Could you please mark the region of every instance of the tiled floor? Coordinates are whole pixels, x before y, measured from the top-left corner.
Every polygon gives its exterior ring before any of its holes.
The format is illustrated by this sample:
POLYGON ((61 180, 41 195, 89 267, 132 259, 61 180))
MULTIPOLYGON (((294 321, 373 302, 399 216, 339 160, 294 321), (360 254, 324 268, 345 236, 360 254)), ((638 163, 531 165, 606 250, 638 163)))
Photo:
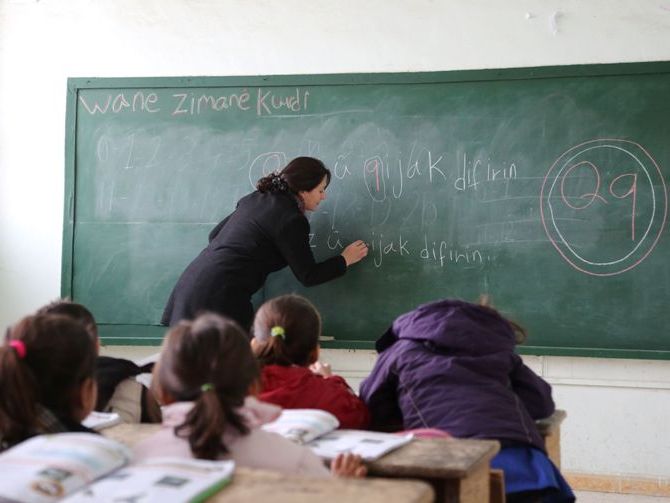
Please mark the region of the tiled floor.
POLYGON ((575 491, 578 503, 661 503, 670 502, 670 498, 625 494, 604 493, 585 491, 575 491))

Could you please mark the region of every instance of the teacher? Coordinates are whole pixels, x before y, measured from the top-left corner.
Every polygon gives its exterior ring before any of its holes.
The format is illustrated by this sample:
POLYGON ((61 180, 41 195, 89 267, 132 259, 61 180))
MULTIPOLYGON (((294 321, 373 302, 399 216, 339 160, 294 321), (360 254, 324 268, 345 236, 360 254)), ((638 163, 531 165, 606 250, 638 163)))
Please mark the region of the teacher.
POLYGON ((309 157, 298 157, 290 162, 278 173, 272 173, 257 181, 257 190, 240 199, 235 210, 216 226, 209 234, 209 244, 185 269, 170 295, 161 320, 162 325, 174 325, 182 319, 193 319, 200 311, 211 311, 225 315, 237 321, 247 330, 253 319, 252 295, 263 286, 269 273, 280 270, 288 265, 298 280, 305 286, 318 285, 343 275, 349 266, 363 259, 368 253, 368 246, 361 240, 351 243, 338 255, 319 263, 315 261, 309 242, 310 226, 304 212, 315 210, 326 197, 325 191, 331 179, 331 173, 320 160, 309 157))

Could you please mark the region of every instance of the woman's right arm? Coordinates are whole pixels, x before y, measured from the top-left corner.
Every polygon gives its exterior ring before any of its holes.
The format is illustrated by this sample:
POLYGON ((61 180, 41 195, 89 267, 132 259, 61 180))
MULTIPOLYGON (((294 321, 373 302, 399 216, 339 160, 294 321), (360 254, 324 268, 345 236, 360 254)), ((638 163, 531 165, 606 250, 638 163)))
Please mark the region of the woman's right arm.
POLYGON ((315 286, 344 275, 347 269, 345 260, 340 254, 321 262, 317 263, 312 252, 309 241, 310 228, 307 219, 303 216, 297 216, 286 223, 277 233, 276 243, 282 255, 298 280, 305 286, 315 286))
POLYGON ((357 240, 346 247, 341 254, 344 258, 347 266, 349 266, 358 262, 364 258, 368 253, 368 246, 361 240, 357 240))

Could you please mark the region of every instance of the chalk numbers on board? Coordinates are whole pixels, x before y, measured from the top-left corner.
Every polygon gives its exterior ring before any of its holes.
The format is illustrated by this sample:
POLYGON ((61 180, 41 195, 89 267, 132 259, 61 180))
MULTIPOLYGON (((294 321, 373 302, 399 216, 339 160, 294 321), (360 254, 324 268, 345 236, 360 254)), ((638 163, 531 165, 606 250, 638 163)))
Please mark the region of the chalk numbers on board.
POLYGON ((665 226, 668 205, 666 185, 657 162, 641 145, 631 141, 618 139, 596 139, 579 144, 566 151, 555 161, 544 178, 540 198, 542 223, 549 239, 562 258, 578 271, 595 276, 610 276, 622 273, 639 265, 654 250, 665 226))

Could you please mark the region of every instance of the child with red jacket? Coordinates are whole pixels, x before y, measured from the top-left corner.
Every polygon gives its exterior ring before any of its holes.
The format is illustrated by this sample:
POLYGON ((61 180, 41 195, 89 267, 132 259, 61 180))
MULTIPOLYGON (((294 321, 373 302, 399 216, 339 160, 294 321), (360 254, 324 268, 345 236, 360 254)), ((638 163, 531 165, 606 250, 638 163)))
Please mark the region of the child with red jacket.
POLYGON ((341 428, 364 429, 370 424, 368 408, 354 393, 342 377, 333 375, 329 366, 319 362, 319 337, 321 333, 321 318, 315 307, 306 299, 297 295, 284 295, 263 303, 256 315, 253 326, 252 350, 262 366, 260 400, 278 405, 286 409, 313 408, 324 410, 336 416, 341 428))

